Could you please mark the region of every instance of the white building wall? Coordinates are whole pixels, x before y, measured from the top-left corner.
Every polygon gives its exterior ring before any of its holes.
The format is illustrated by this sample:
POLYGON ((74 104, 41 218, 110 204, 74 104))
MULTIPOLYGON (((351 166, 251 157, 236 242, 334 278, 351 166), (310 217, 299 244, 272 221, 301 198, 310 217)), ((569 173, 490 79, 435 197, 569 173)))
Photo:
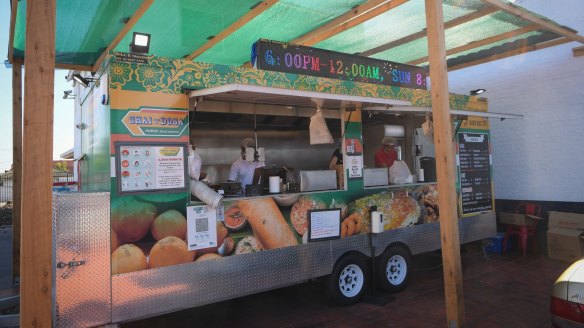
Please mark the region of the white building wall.
MULTIPOLYGON (((493 144, 493 162, 495 193, 496 199, 584 202, 584 56, 576 57, 572 56, 572 48, 584 45, 574 41, 566 44, 451 72, 449 76, 450 91, 464 94, 473 89, 482 88, 488 89, 484 95, 489 101, 489 111, 526 115, 524 119, 499 121, 491 119, 491 129, 493 144)), ((574 0, 516 0, 517 4, 574 29, 584 36, 584 1, 574 0)))

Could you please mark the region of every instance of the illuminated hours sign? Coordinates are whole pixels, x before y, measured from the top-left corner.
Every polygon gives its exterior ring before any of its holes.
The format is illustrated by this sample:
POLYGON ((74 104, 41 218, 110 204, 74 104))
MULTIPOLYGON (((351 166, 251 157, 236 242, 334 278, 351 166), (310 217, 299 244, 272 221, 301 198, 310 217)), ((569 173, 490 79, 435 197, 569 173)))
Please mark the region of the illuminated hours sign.
POLYGON ((380 84, 419 89, 426 89, 426 77, 428 73, 425 68, 388 61, 303 46, 279 42, 261 39, 254 44, 252 51, 252 61, 255 67, 259 69, 292 73, 360 82, 380 84))

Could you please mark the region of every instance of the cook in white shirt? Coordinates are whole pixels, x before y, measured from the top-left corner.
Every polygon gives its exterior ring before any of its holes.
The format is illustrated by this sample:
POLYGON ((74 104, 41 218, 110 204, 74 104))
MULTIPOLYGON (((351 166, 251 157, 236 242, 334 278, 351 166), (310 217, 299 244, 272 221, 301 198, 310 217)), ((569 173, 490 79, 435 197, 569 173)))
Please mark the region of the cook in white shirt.
POLYGON ((228 179, 230 181, 239 181, 244 191, 246 186, 253 183, 254 171, 258 168, 265 167, 265 162, 249 161, 246 160, 246 148, 255 148, 255 141, 250 138, 244 138, 241 142, 241 157, 232 163, 228 179))

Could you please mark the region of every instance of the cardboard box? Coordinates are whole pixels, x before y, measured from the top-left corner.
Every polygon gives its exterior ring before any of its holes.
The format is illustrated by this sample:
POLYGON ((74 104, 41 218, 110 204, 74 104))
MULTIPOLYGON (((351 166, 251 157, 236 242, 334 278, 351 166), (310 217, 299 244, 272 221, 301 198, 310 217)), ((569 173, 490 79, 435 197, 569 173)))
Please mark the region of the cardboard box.
POLYGON ((552 227, 557 228, 571 229, 584 230, 584 214, 561 212, 549 211, 549 221, 548 226, 551 230, 552 227))
POLYGON ((549 217, 547 237, 548 253, 548 257, 569 262, 573 262, 584 257, 584 214, 557 212, 549 211, 549 217))
POLYGON ((532 226, 534 222, 532 216, 528 216, 524 214, 520 214, 507 212, 499 212, 499 222, 503 224, 510 224, 517 225, 532 226))

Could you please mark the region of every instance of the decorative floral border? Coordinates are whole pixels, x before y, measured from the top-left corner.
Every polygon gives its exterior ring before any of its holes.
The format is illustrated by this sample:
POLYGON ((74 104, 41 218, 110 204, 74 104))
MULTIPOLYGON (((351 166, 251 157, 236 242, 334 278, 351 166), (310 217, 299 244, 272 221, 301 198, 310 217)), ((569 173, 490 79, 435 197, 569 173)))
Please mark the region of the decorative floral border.
MULTIPOLYGON (((413 89, 341 80, 286 73, 261 70, 249 68, 203 63, 165 57, 149 56, 147 64, 141 64, 118 61, 113 52, 108 56, 110 76, 110 87, 114 89, 155 92, 174 94, 182 93, 184 89, 200 89, 236 83, 241 84, 267 86, 288 89, 380 98, 409 101, 415 106, 431 107, 431 98, 429 90, 413 89)), ((462 109, 473 110, 468 108, 469 96, 456 94, 450 94, 449 101, 451 109, 462 109)))

